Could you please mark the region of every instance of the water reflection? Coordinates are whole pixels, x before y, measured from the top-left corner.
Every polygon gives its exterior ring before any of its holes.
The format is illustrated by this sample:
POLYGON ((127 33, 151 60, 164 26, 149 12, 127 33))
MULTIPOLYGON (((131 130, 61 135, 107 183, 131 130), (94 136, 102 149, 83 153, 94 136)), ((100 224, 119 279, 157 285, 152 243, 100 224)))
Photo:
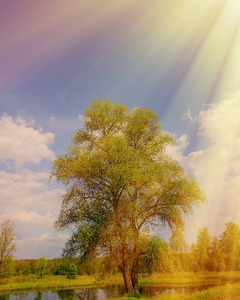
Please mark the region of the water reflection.
POLYGON ((33 294, 35 294, 34 300, 42 300, 43 296, 42 293, 43 292, 37 291, 33 294))
POLYGON ((62 300, 74 300, 76 296, 76 290, 70 289, 65 289, 63 290, 57 290, 57 292, 56 292, 58 296, 59 299, 62 300))
POLYGON ((81 300, 87 299, 90 300, 96 300, 98 299, 97 294, 97 290, 95 289, 85 289, 81 290, 77 290, 76 297, 76 299, 81 300))
MULTIPOLYGON (((117 298, 125 294, 125 290, 123 286, 117 285, 112 285, 96 289, 97 288, 75 289, 67 289, 47 291, 37 291, 26 293, 11 293, 0 293, 0 300, 103 300, 107 298, 117 298)), ((154 297, 160 294, 167 293, 175 292, 188 294, 197 291, 210 288, 214 285, 202 285, 200 286, 181 287, 165 286, 152 286, 146 287, 139 291, 143 294, 149 297, 154 297)))
POLYGON ((5 295, 0 295, 0 300, 9 300, 9 294, 3 294, 5 295))

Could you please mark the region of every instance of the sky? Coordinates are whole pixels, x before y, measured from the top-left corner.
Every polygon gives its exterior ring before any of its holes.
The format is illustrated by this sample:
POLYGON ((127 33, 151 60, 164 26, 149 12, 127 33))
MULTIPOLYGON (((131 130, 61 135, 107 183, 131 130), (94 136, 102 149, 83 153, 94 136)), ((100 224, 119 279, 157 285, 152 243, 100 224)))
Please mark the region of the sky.
MULTIPOLYGON (((14 256, 18 259, 38 258, 44 255, 48 258, 59 257, 70 232, 55 231, 54 226, 61 208, 61 197, 65 187, 53 180, 49 181, 51 163, 58 155, 63 154, 73 134, 82 124, 82 116, 89 102, 97 98, 106 98, 126 105, 128 109, 138 106, 150 108, 160 116, 162 130, 169 132, 176 140, 176 146, 167 150, 179 162, 186 172, 196 177, 206 194, 207 203, 194 210, 194 214, 186 219, 185 239, 190 243, 195 242, 198 230, 206 226, 212 236, 221 234, 226 223, 232 221, 240 226, 240 44, 240 4, 239 0, 84 0, 7 0, 0 0, 0 222, 9 218, 15 223, 17 251, 14 256)), ((159 232, 164 238, 170 234, 167 230, 159 232)))

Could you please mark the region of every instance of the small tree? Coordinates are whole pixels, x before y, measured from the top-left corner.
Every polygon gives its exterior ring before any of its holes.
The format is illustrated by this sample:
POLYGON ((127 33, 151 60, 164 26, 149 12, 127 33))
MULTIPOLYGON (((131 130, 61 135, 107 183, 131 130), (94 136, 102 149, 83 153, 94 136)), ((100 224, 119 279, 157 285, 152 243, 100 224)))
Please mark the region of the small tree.
POLYGON ((220 236, 220 245, 222 253, 223 254, 226 267, 226 270, 239 270, 240 262, 240 229, 238 225, 233 222, 229 222, 225 224, 226 229, 225 230, 220 236))
POLYGON ((0 277, 8 277, 14 274, 14 268, 13 255, 16 250, 16 246, 14 242, 13 241, 15 237, 15 226, 14 222, 9 219, 4 221, 3 221, 0 226, 0 277))
POLYGON ((15 262, 11 256, 7 256, 5 259, 4 264, 2 266, 1 273, 4 275, 1 277, 5 277, 5 278, 13 276, 15 272, 15 262))
POLYGON ((67 275, 68 270, 71 263, 69 260, 70 259, 65 258, 64 260, 60 262, 58 269, 58 275, 67 275))
POLYGON ((38 262, 36 270, 36 273, 39 279, 42 278, 44 278, 46 273, 47 263, 47 259, 45 257, 44 255, 43 258, 42 256, 38 262))
POLYGON ((55 261, 52 267, 51 272, 53 275, 59 275, 58 272, 59 267, 59 263, 56 261, 55 261))
POLYGON ((155 237, 152 237, 147 246, 144 252, 143 259, 143 263, 149 275, 152 275, 154 271, 155 272, 162 272, 166 271, 165 264, 169 259, 168 247, 167 243, 157 236, 153 236, 155 237))
POLYGON ((188 246, 185 239, 182 231, 177 229, 172 232, 172 235, 169 240, 169 245, 173 258, 176 271, 180 271, 184 269, 186 270, 187 268, 188 263, 187 254, 188 246))
POLYGON ((210 257, 210 270, 213 271, 224 271, 225 269, 224 255, 221 250, 219 239, 217 237, 213 237, 212 240, 211 244, 210 257))
POLYGON ((75 279, 77 275, 77 266, 76 268, 75 264, 71 263, 70 260, 69 260, 65 258, 59 265, 55 271, 55 274, 58 275, 65 275, 70 279, 75 279))
POLYGON ((24 275, 28 275, 31 274, 31 268, 30 264, 27 264, 24 269, 23 272, 24 275))
POLYGON ((201 270, 204 271, 209 270, 210 268, 210 261, 211 241, 212 239, 206 227, 203 228, 198 230, 197 241, 196 245, 193 245, 192 248, 192 253, 201 270))
POLYGON ((67 275, 66 273, 68 279, 75 279, 77 276, 77 268, 75 264, 71 263, 70 264, 68 268, 67 273, 67 275))

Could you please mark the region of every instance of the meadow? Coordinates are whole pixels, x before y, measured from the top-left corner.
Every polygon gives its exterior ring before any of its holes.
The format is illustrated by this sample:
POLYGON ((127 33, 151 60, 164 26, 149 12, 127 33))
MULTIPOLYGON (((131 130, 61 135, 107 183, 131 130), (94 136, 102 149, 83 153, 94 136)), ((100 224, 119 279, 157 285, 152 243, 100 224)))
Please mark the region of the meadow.
MULTIPOLYGON (((157 286, 166 286, 174 288, 179 287, 199 286, 200 289, 203 285, 206 289, 188 294, 181 294, 174 292, 170 294, 169 293, 156 296, 154 299, 163 300, 171 299, 176 300, 189 299, 193 300, 198 299, 214 299, 219 297, 236 296, 240 296, 240 272, 234 271, 230 272, 204 272, 194 273, 190 272, 169 274, 155 274, 151 276, 140 275, 139 283, 141 288, 157 286)), ((108 285, 122 284, 122 278, 120 274, 115 275, 103 280, 98 280, 96 276, 90 275, 78 275, 76 279, 68 279, 64 276, 47 275, 44 279, 38 279, 36 275, 31 274, 27 276, 13 276, 10 278, 2 279, 0 283, 0 292, 9 291, 21 291, 42 290, 66 288, 76 289, 77 288, 99 288, 108 285)), ((117 299, 124 300, 136 299, 136 298, 136 296, 127 295, 117 299)), ((142 295, 138 295, 137 298, 143 299, 152 299, 142 295)))

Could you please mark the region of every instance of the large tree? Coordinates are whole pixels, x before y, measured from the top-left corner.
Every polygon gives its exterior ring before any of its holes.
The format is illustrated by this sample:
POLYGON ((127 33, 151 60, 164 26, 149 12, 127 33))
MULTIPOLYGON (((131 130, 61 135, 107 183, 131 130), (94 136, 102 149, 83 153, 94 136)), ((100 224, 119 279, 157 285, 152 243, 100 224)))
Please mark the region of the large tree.
POLYGON ((13 255, 16 250, 16 246, 14 242, 15 234, 15 226, 14 222, 9 219, 7 219, 0 224, 0 277, 7 277, 11 275, 14 271, 14 266, 13 255))
POLYGON ((58 157, 53 163, 52 174, 58 181, 63 183, 68 187, 62 199, 62 208, 56 225, 60 230, 69 227, 73 229, 73 233, 64 250, 64 255, 71 255, 78 254, 84 258, 96 251, 104 251, 108 255, 114 258, 123 276, 127 293, 138 293, 138 274, 139 260, 142 253, 142 234, 151 226, 168 224, 172 228, 183 225, 184 221, 183 216, 192 212, 193 206, 204 201, 204 195, 195 180, 186 174, 176 161, 167 155, 166 147, 174 144, 173 138, 168 134, 161 131, 159 118, 152 110, 140 107, 128 111, 124 105, 120 104, 114 105, 111 101, 98 99, 89 104, 84 116, 84 126, 75 132, 65 154, 58 157))

